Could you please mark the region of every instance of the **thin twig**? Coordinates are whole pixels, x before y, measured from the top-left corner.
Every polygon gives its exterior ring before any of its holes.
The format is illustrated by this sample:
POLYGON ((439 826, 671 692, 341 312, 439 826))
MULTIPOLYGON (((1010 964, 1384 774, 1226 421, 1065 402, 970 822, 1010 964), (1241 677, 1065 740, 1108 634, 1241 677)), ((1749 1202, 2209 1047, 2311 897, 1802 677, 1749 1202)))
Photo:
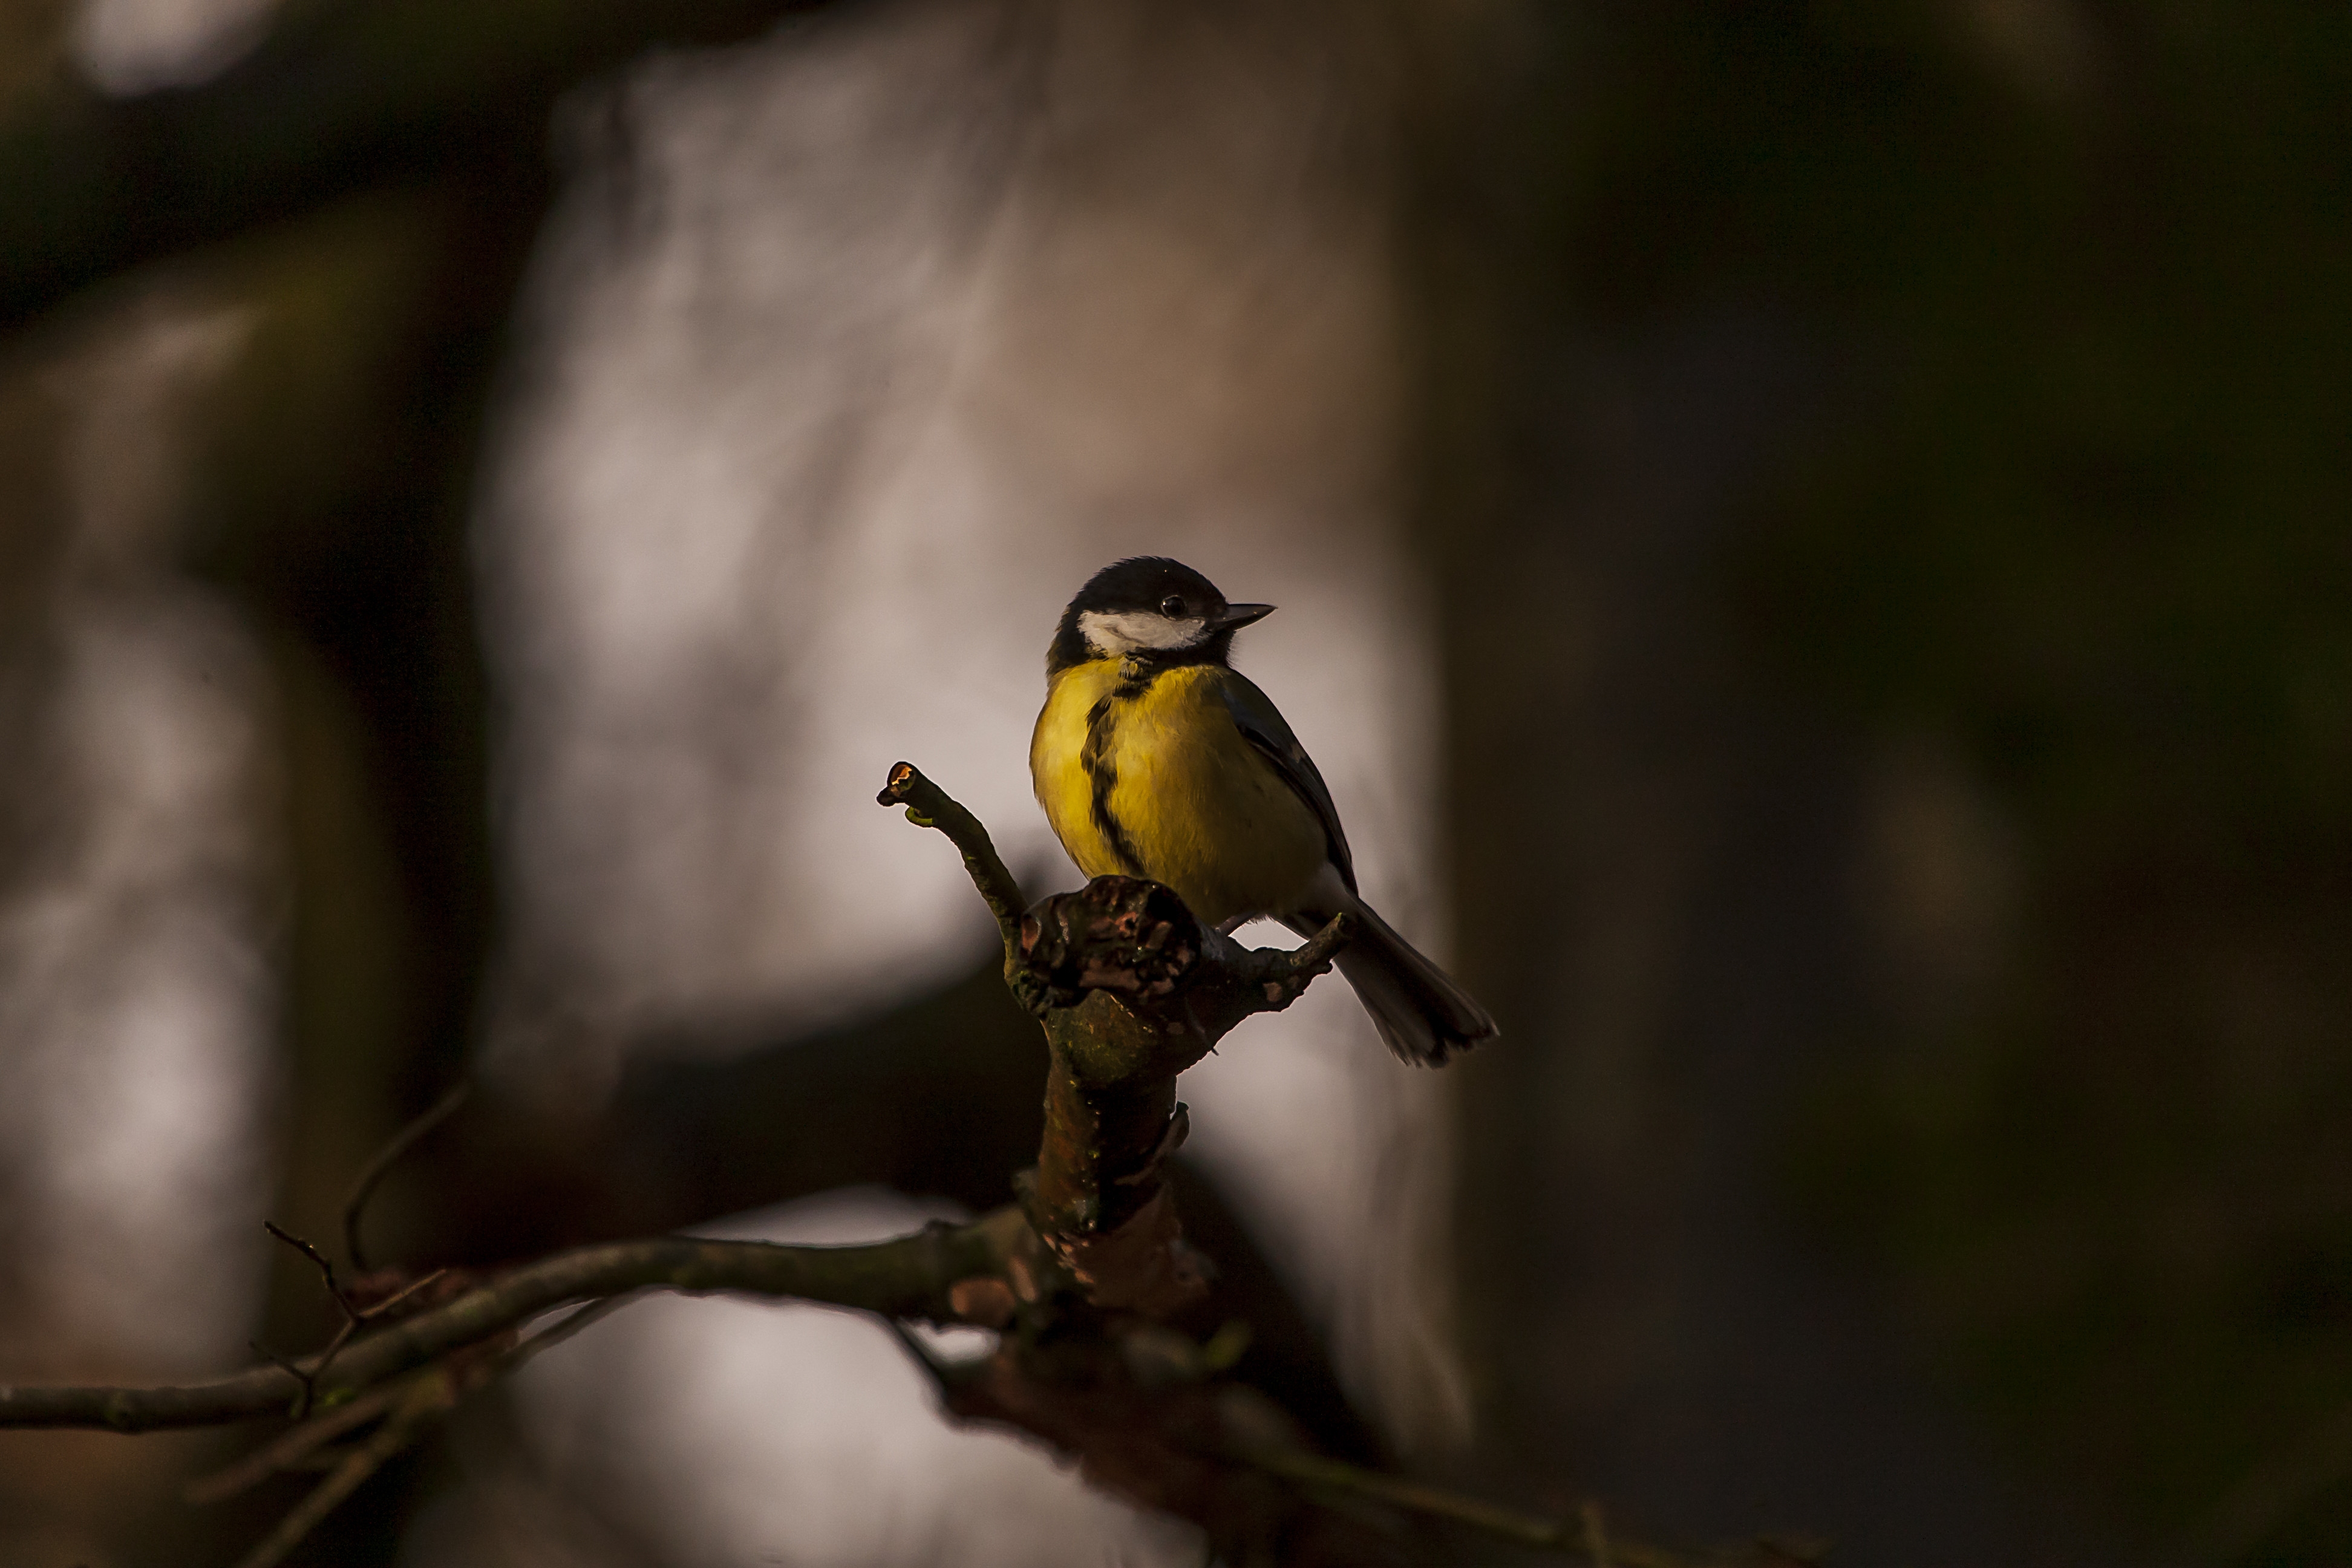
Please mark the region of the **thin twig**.
POLYGON ((373 1321, 392 1315, 400 1306, 447 1276, 451 1270, 445 1266, 415 1279, 383 1301, 356 1311, 354 1315, 362 1322, 373 1321))
POLYGON ((1369 1470, 1341 1461, 1287 1449, 1251 1448, 1234 1454, 1243 1463, 1304 1486, 1348 1493, 1415 1513, 1446 1519, 1519 1544, 1585 1556, 1601 1568, 1693 1568, 1699 1562, 1660 1548, 1603 1538, 1591 1514, 1573 1523, 1527 1513, 1421 1482, 1369 1470))
POLYGON ((307 1371, 270 1357, 296 1375, 303 1386, 289 1418, 299 1423, 307 1417, 314 1403, 319 1381, 362 1321, 337 1280, 331 1262, 311 1244, 266 1219, 265 1229, 273 1237, 301 1253, 320 1270, 326 1291, 342 1313, 342 1320, 328 1344, 307 1371))
POLYGON ((406 1396, 407 1384, 399 1381, 374 1388, 336 1407, 322 1412, 221 1469, 188 1483, 183 1491, 184 1500, 193 1505, 210 1504, 237 1495, 278 1472, 300 1466, 323 1446, 378 1418, 406 1396))
MULTIPOLYGON (((315 1467, 325 1446, 384 1415, 409 1398, 415 1378, 378 1386, 284 1433, 221 1470, 187 1484, 182 1496, 194 1506, 226 1500, 279 1472, 315 1467)), ((625 1306, 644 1298, 646 1292, 626 1292, 590 1303, 504 1352, 494 1368, 468 1381, 470 1388, 513 1372, 536 1356, 562 1343, 625 1306)), ((444 1369, 434 1367, 418 1377, 443 1378, 444 1369)), ((333 1459, 337 1465, 348 1455, 339 1453, 333 1459)))
POLYGON ((291 1414, 291 1420, 300 1421, 308 1415, 318 1385, 342 1349, 363 1324, 390 1315, 397 1307, 448 1273, 444 1268, 407 1285, 387 1300, 370 1308, 358 1308, 338 1281, 332 1265, 315 1246, 266 1219, 264 1227, 276 1238, 299 1250, 320 1269, 326 1290, 344 1315, 341 1322, 308 1373, 288 1366, 303 1384, 303 1392, 291 1414))
POLYGON ((362 1217, 378 1183, 417 1144, 461 1108, 470 1093, 470 1084, 462 1079, 434 1105, 400 1130, 375 1155, 359 1175, 343 1205, 342 1218, 347 1254, 354 1268, 365 1272, 368 1268, 362 1243, 362 1217))
POLYGON ((289 1414, 289 1419, 299 1422, 309 1415, 315 1402, 319 1383, 356 1331, 357 1319, 348 1316, 338 1327, 326 1346, 317 1356, 310 1372, 304 1378, 304 1393, 289 1414))
POLYGON ((247 1347, 274 1367, 294 1379, 299 1386, 291 1418, 299 1421, 307 1409, 315 1390, 316 1373, 303 1367, 296 1361, 281 1356, 262 1344, 257 1340, 248 1339, 247 1347))
POLYGON ((316 1247, 266 1218, 263 1225, 269 1235, 300 1253, 320 1270, 326 1291, 349 1318, 356 1315, 336 1278, 333 1265, 316 1247))
POLYGON ((418 1431, 454 1405, 458 1394, 447 1374, 438 1371, 414 1381, 404 1399, 374 1434, 334 1468, 238 1564, 236 1568, 274 1568, 310 1531, 385 1463, 408 1447, 418 1431))
POLYGON ((590 1303, 571 1313, 556 1324, 527 1339, 503 1353, 498 1371, 502 1373, 516 1370, 534 1357, 558 1346, 596 1322, 650 1295, 648 1290, 634 1290, 615 1294, 590 1303))
POLYGON ((312 1381, 322 1381, 340 1352, 362 1325, 392 1316, 399 1306, 447 1275, 450 1271, 445 1267, 412 1282, 383 1301, 367 1309, 354 1309, 347 1296, 337 1297, 346 1314, 346 1321, 319 1355, 312 1381))
POLYGON ((884 1319, 884 1326, 930 1384, 934 1393, 944 1399, 951 1387, 946 1365, 928 1350, 898 1319, 884 1319))

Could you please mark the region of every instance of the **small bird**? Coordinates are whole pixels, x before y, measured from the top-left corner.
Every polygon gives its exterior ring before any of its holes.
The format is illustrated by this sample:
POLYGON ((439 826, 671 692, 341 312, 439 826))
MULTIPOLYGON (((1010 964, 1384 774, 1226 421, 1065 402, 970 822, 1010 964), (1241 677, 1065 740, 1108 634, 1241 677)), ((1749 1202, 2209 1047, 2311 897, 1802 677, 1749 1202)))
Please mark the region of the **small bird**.
POLYGON ((1264 915, 1307 935, 1341 911, 1356 917, 1359 931, 1337 961, 1392 1052, 1413 1065, 1434 1065, 1499 1031, 1485 1009, 1375 914, 1358 895, 1349 847, 1325 782, 1274 703, 1228 662, 1234 633, 1273 613, 1270 604, 1232 604, 1199 572, 1163 557, 1124 559, 1097 573, 1067 605, 1047 653, 1047 697, 1033 734, 1030 760, 1035 793, 1059 841, 1087 877, 1117 874, 1149 879, 1170 887, 1203 923, 1225 932, 1264 915))

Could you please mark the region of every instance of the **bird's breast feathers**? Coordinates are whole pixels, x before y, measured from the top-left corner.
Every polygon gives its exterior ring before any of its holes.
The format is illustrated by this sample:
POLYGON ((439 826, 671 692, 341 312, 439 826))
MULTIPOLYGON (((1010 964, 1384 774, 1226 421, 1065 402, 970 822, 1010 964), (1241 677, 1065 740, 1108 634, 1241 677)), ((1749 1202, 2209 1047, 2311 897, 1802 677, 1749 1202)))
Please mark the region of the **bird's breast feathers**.
POLYGON ((1236 916, 1292 910, 1329 857, 1319 816, 1236 726, 1224 686, 1240 679, 1220 664, 1187 665, 1159 670, 1108 658, 1079 664, 1055 674, 1034 733, 1031 756, 1034 786, 1055 832, 1085 875, 1140 875, 1170 885, 1204 923, 1220 924, 1236 916))

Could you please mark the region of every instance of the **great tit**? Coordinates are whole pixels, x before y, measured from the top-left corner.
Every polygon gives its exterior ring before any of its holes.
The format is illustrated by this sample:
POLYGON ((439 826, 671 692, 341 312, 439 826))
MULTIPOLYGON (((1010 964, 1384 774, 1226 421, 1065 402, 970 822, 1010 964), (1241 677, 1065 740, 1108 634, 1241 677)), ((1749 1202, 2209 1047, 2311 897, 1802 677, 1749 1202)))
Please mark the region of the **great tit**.
POLYGON ((1348 845, 1325 782, 1274 703, 1228 663, 1234 633, 1272 613, 1272 605, 1232 604, 1200 573, 1167 558, 1124 559, 1097 573, 1067 605, 1047 653, 1047 697, 1033 733, 1030 760, 1035 793, 1058 839, 1084 874, 1142 877, 1170 886, 1202 922, 1225 932, 1266 915, 1306 935, 1342 910, 1357 918, 1360 932, 1337 959, 1391 1050, 1409 1063, 1433 1065, 1498 1032, 1486 1010, 1376 915, 1359 897, 1348 845))

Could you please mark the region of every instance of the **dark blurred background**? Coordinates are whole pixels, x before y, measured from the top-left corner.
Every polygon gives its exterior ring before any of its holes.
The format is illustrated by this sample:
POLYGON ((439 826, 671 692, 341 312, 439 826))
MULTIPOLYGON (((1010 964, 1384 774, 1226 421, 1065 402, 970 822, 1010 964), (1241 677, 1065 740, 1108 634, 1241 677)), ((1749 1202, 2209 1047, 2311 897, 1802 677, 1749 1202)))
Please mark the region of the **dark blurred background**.
MULTIPOLYGON (((1506 1037, 1440 1077, 1392 1065, 1336 986, 1197 1070, 1185 1212, 1255 1339, 1241 1368, 1337 1452, 1672 1542, 1826 1536, 1836 1564, 2333 1563, 2352 1554, 2352 8, 2032 0, 1763 4, 604 0, 6 0, 0 30, 0 1379, 181 1379, 320 1341, 332 1325, 308 1267, 267 1244, 264 1216, 338 1247, 342 1195, 375 1148, 466 1074, 474 1097, 387 1182, 362 1241, 378 1261, 490 1263, 581 1240, 685 1226, 846 1240, 998 1203, 1034 1145, 1043 1047, 990 976, 987 927, 935 844, 865 803, 905 754, 978 808, 1034 888, 1073 881, 1028 801, 1023 758, 1053 614, 1095 565, 1150 549, 1284 608, 1241 653, 1326 765, 1376 900, 1482 994, 1506 1037)), ((684 1300, 635 1307, 477 1404, 331 1521, 299 1561, 354 1564, 1192 1563, 1198 1535, 1099 1498, 1011 1440, 944 1429, 900 1352, 870 1327, 813 1311, 684 1300)), ((226 1563, 300 1489, 192 1511, 176 1489, 236 1451, 226 1436, 0 1438, 0 1564, 226 1563)), ((1432 1560, 1518 1562, 1465 1538, 1432 1560)))

